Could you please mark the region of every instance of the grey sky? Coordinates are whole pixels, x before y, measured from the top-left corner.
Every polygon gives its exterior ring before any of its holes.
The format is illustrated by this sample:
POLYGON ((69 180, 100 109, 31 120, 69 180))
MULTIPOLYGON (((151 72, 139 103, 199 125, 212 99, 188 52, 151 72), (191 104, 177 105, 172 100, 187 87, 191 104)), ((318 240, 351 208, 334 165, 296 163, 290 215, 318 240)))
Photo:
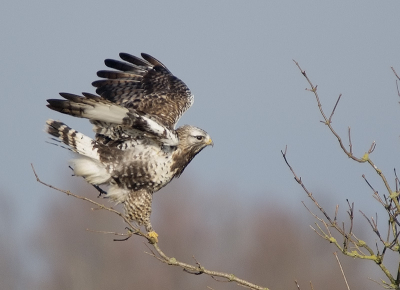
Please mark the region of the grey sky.
MULTIPOLYGON (((49 118, 62 120, 75 129, 91 135, 91 129, 87 121, 59 114, 46 108, 46 98, 57 98, 59 92, 95 92, 90 83, 96 79, 95 71, 106 68, 103 63, 104 58, 117 58, 120 51, 138 55, 141 51, 151 54, 162 62, 189 86, 195 96, 195 103, 179 123, 188 123, 205 129, 214 140, 215 148, 206 148, 190 165, 180 179, 196 179, 196 186, 204 187, 205 197, 218 194, 218 188, 236 188, 251 203, 266 202, 289 206, 295 210, 302 210, 299 201, 306 199, 290 174, 279 152, 289 145, 289 160, 314 193, 332 195, 331 200, 344 205, 346 197, 352 200, 371 195, 360 176, 364 172, 379 190, 383 190, 373 171, 365 165, 354 164, 340 152, 337 142, 320 122, 321 118, 312 94, 304 90, 308 85, 291 59, 296 59, 318 87, 323 107, 329 113, 339 94, 344 94, 334 117, 334 126, 345 139, 348 125, 352 127, 354 151, 360 157, 374 139, 378 144, 372 159, 392 179, 392 169, 398 164, 399 148, 399 106, 392 66, 400 72, 399 1, 229 1, 3 1, 0 11, 1 120, 2 130, 0 189, 2 195, 14 195, 20 223, 26 227, 40 220, 40 210, 48 205, 47 198, 64 198, 36 183, 30 167, 31 161, 43 180, 67 188, 69 182, 85 182, 71 177, 66 169, 70 153, 45 143, 48 139, 43 131, 45 120, 49 118)), ((360 207, 374 205, 372 198, 357 202, 360 207)))

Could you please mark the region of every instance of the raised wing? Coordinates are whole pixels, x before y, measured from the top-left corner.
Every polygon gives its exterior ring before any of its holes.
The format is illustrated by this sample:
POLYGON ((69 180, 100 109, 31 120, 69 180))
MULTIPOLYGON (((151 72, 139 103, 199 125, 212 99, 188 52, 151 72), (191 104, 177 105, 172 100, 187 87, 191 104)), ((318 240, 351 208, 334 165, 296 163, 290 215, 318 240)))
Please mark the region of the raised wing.
POLYGON ((143 59, 136 57, 126 53, 120 53, 119 55, 123 61, 107 59, 105 61, 106 66, 115 69, 114 71, 104 70, 98 71, 97 75, 105 79, 96 81, 91 84, 97 88, 96 92, 104 98, 122 106, 149 115, 163 125, 172 130, 182 115, 193 103, 194 98, 189 89, 183 81, 173 75, 161 62, 149 55, 142 53, 143 59))

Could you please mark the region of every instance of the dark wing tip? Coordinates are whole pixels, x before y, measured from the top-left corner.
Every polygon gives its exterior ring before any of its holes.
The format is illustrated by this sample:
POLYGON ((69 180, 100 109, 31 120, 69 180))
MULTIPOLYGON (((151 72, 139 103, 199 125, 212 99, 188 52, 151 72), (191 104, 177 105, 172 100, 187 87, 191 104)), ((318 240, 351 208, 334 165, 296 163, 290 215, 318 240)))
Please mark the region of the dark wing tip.
POLYGON ((126 53, 120 53, 119 55, 121 59, 126 61, 130 63, 138 66, 151 67, 152 65, 152 64, 144 60, 130 54, 126 53))
POLYGON ((97 71, 96 75, 99 77, 104 78, 109 78, 109 77, 111 74, 111 72, 106 70, 99 70, 101 71, 97 71))
POLYGON ((85 92, 82 92, 82 95, 88 99, 99 99, 99 96, 97 95, 85 92))
POLYGON ((130 64, 116 60, 110 59, 106 59, 104 62, 107 67, 108 67, 122 71, 135 71, 136 69, 135 67, 130 64))
POLYGON ((55 99, 49 99, 47 100, 48 104, 46 106, 51 109, 55 111, 61 112, 64 107, 65 100, 55 99))
POLYGON ((77 100, 77 99, 82 97, 74 94, 62 92, 60 92, 59 95, 68 100, 77 100))
POLYGON ((113 92, 111 91, 113 90, 108 87, 110 86, 107 86, 108 80, 97 80, 93 82, 92 81, 92 86, 96 88, 96 94, 98 94, 100 96, 105 97, 105 95, 103 95, 104 92, 109 93, 113 92))
POLYGON ((141 55, 143 58, 144 59, 150 63, 154 66, 160 66, 164 68, 168 71, 167 67, 162 63, 155 58, 150 55, 145 53, 141 53, 141 55))
POLYGON ((46 105, 48 106, 54 103, 62 101, 61 102, 65 101, 64 100, 54 99, 47 99, 46 101, 50 104, 46 105))
POLYGON ((96 87, 96 94, 97 94, 102 97, 107 99, 108 96, 110 96, 111 92, 108 88, 104 87, 103 84, 102 80, 100 80, 92 82, 92 86, 96 87))
POLYGON ((102 85, 103 81, 104 80, 98 80, 94 81, 91 83, 93 87, 100 87, 102 85))

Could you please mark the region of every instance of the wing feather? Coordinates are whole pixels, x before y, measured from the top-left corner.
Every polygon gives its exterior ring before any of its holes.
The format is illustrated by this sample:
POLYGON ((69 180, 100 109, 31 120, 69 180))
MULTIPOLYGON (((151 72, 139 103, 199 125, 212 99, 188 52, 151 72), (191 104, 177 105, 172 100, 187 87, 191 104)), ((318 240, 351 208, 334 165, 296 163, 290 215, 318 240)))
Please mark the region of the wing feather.
POLYGON ((111 79, 94 81, 92 85, 99 88, 96 90, 96 94, 97 93, 103 97, 105 97, 101 94, 109 92, 114 92, 123 94, 128 92, 133 91, 136 89, 140 89, 141 85, 140 81, 128 79, 129 80, 125 79, 118 78, 120 79, 111 79))
POLYGON ((169 71, 164 64, 163 64, 155 58, 151 56, 150 55, 145 53, 141 53, 141 55, 143 58, 144 59, 150 63, 154 66, 158 66, 162 67, 168 71, 169 73, 169 71))
POLYGON ((128 72, 143 71, 139 67, 117 60, 110 59, 106 59, 104 62, 107 67, 119 70, 124 72, 128 72))
POLYGON ((141 75, 128 72, 123 72, 107 70, 101 70, 97 72, 97 76, 102 78, 115 79, 125 79, 138 80, 140 81, 142 77, 141 75))
POLYGON ((139 66, 147 67, 151 68, 152 67, 151 63, 148 62, 144 60, 130 54, 126 53, 120 53, 119 55, 121 59, 122 59, 134 65, 139 66))
POLYGON ((185 83, 175 76, 159 61, 148 54, 142 53, 143 59, 131 55, 126 53, 120 53, 120 56, 123 61, 108 59, 105 60, 105 65, 117 71, 107 71, 103 70, 98 72, 98 76, 105 79, 96 81, 91 84, 97 88, 96 92, 105 99, 122 106, 149 115, 151 119, 155 120, 173 131, 176 124, 182 115, 193 103, 193 96, 185 83))
MULTIPOLYGON (((134 138, 129 135, 136 136, 141 132, 142 137, 152 138, 161 144, 172 146, 177 146, 178 140, 176 133, 160 123, 157 119, 153 119, 152 117, 141 112, 126 108, 101 97, 87 93, 83 93, 84 97, 67 93, 59 93, 66 100, 52 99, 47 100, 49 104, 47 106, 51 109, 59 112, 77 117, 86 118, 94 122, 95 126, 107 124, 107 129, 100 133, 112 139, 118 138, 122 136, 119 132, 113 137, 116 131, 121 130, 124 135, 128 138, 134 138)), ((99 132, 95 127, 95 131, 99 132)))

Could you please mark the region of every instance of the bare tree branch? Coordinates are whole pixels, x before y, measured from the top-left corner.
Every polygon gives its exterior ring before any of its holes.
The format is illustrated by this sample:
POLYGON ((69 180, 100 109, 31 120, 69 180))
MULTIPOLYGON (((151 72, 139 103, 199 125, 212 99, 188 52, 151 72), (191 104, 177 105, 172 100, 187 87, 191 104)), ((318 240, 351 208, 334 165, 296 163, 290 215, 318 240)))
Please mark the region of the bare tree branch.
POLYGON ((204 267, 196 260, 196 266, 178 261, 176 258, 167 256, 160 248, 157 242, 152 238, 140 231, 140 229, 132 225, 130 221, 121 213, 111 208, 85 197, 74 194, 67 190, 63 190, 40 180, 34 168, 33 164, 31 164, 32 169, 37 181, 42 184, 52 189, 59 191, 68 195, 95 205, 100 209, 114 213, 121 217, 128 226, 128 233, 122 234, 114 232, 98 231, 91 231, 106 234, 111 234, 121 236, 126 236, 125 240, 129 239, 132 235, 136 235, 145 238, 153 248, 152 250, 148 244, 147 246, 150 251, 148 254, 159 260, 159 261, 168 265, 180 267, 187 273, 197 275, 205 274, 211 277, 215 280, 217 276, 226 280, 216 280, 222 282, 234 282, 243 287, 259 290, 268 290, 268 288, 260 286, 239 278, 232 274, 209 270, 204 267))
POLYGON ((400 79, 399 75, 398 75, 393 67, 391 67, 391 68, 397 79, 396 82, 397 93, 400 98, 400 92, 398 84, 398 82, 400 79))
MULTIPOLYGON (((392 190, 385 176, 370 158, 370 154, 376 149, 376 141, 372 142, 367 152, 361 157, 357 157, 353 155, 353 147, 351 137, 351 130, 348 126, 348 132, 349 150, 346 149, 341 138, 332 127, 332 118, 337 108, 341 95, 340 94, 328 119, 322 107, 317 90, 318 86, 313 84, 306 73, 295 60, 294 62, 302 74, 306 79, 310 87, 306 89, 314 94, 317 104, 319 110, 323 119, 323 122, 337 139, 342 150, 350 159, 360 163, 368 163, 375 171, 379 176, 387 191, 388 195, 381 196, 368 181, 364 174, 362 176, 367 184, 373 192, 373 196, 384 208, 388 216, 388 228, 386 241, 382 236, 378 228, 378 216, 369 218, 361 211, 360 211, 369 224, 383 246, 382 252, 379 250, 378 241, 375 245, 377 250, 372 250, 372 247, 368 246, 366 242, 357 238, 353 233, 354 207, 354 203, 350 204, 347 200, 349 206, 348 215, 350 223, 350 227, 347 231, 343 222, 340 228, 337 222, 337 216, 338 206, 336 206, 335 216, 333 220, 318 203, 313 195, 306 188, 301 178, 297 177, 295 172, 287 160, 287 146, 282 154, 286 163, 293 175, 296 181, 303 189, 324 216, 327 221, 322 219, 307 209, 325 228, 324 231, 316 222, 316 229, 312 228, 318 235, 332 243, 344 254, 352 257, 374 261, 380 268, 390 281, 390 283, 383 281, 379 284, 385 288, 396 289, 400 289, 400 262, 396 275, 392 275, 383 263, 384 257, 388 249, 394 252, 400 252, 399 232, 398 227, 400 223, 398 219, 400 212, 399 196, 400 192, 399 186, 400 182, 395 171, 395 191, 392 190), (340 245, 330 231, 330 227, 344 237, 343 246, 340 245), (356 250, 349 250, 348 245, 350 245, 356 250)), ((392 67, 393 72, 399 81, 400 78, 392 67)), ((400 97, 399 89, 397 84, 398 93, 400 97)))
MULTIPOLYGON (((376 146, 375 140, 373 141, 368 151, 360 158, 354 156, 352 152, 352 148, 350 135, 350 131, 349 129, 350 151, 346 149, 344 145, 340 136, 336 132, 333 128, 330 121, 326 116, 322 108, 319 96, 317 92, 317 86, 314 86, 305 71, 300 67, 299 63, 293 60, 296 65, 299 69, 302 74, 306 79, 311 88, 306 90, 313 92, 316 99, 319 110, 324 120, 323 123, 329 128, 332 133, 337 139, 341 148, 346 155, 353 160, 360 163, 365 163, 365 162, 369 163, 372 168, 376 171, 381 178, 390 196, 394 202, 396 206, 398 211, 400 212, 400 205, 397 199, 399 197, 399 193, 393 192, 388 182, 382 172, 372 161, 369 156, 374 150, 376 146)), ((338 98, 334 109, 336 109, 337 104, 339 100, 338 98)))

